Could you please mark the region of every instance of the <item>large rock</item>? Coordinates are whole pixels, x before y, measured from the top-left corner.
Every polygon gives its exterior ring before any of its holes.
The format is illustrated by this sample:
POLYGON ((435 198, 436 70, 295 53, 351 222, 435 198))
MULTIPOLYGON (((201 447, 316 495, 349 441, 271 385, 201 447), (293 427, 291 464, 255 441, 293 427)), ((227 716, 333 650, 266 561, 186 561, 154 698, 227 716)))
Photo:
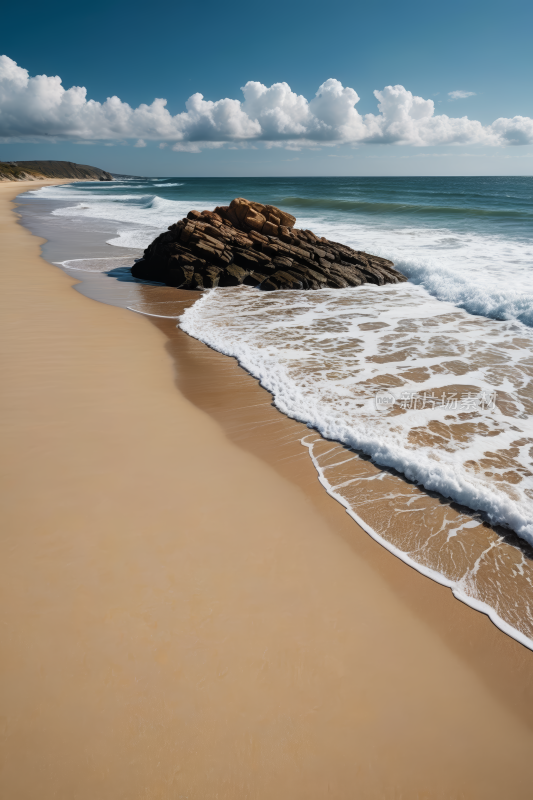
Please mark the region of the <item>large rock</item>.
POLYGON ((272 206, 236 198, 228 206, 218 207, 213 211, 193 211, 154 240, 144 252, 144 257, 132 268, 132 274, 138 278, 163 282, 170 286, 186 289, 199 289, 241 285, 258 286, 264 290, 295 289, 344 288, 369 283, 380 285, 403 282, 408 280, 393 267, 392 262, 317 236, 308 230, 299 230, 294 227, 296 220, 293 216, 272 206))

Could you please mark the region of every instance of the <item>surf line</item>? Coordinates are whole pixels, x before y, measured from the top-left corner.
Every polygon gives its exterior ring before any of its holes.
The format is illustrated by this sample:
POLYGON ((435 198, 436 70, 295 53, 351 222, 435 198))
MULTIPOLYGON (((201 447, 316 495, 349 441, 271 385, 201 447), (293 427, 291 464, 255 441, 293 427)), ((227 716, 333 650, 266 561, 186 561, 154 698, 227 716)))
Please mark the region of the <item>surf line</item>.
POLYGON ((473 609, 487 615, 497 628, 533 652, 533 640, 512 626, 500 617, 492 607, 482 601, 472 597, 458 587, 457 583, 447 578, 441 573, 415 561, 406 553, 389 542, 381 536, 357 514, 345 499, 335 491, 325 476, 313 452, 313 442, 309 442, 306 436, 300 440, 302 445, 308 449, 310 457, 317 472, 319 481, 328 494, 343 506, 348 514, 365 532, 386 549, 406 564, 425 576, 438 583, 451 589, 454 597, 473 609))

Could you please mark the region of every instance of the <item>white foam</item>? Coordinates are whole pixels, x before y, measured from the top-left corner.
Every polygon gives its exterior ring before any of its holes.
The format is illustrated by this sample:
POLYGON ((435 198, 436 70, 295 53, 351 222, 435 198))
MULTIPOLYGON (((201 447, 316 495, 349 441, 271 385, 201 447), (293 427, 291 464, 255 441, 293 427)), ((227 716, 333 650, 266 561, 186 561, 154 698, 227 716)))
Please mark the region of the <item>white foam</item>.
POLYGON ((355 220, 348 215, 298 217, 298 223, 301 228, 312 228, 317 234, 390 259, 414 283, 423 286, 431 294, 441 300, 450 302, 472 314, 501 320, 516 319, 533 328, 533 238, 483 233, 472 228, 467 232, 449 227, 411 226, 395 226, 378 218, 365 222, 355 220))
POLYGON ((66 269, 87 272, 95 272, 104 273, 121 266, 130 267, 134 260, 131 256, 114 256, 110 257, 98 257, 71 259, 60 262, 53 262, 66 269))
MULTIPOLYGON (((82 219, 100 219, 120 223, 127 223, 127 227, 122 226, 117 231, 117 235, 109 239, 107 243, 115 246, 145 249, 155 237, 188 213, 195 206, 205 208, 205 203, 188 199, 173 200, 152 194, 111 193, 107 195, 107 185, 100 191, 92 193, 77 188, 73 185, 45 187, 35 191, 39 196, 64 202, 66 200, 73 201, 73 205, 61 206, 52 211, 53 216, 82 219)), ((108 188, 122 188, 126 190, 130 187, 113 187, 112 185, 108 188)), ((156 189, 157 185, 148 188, 156 189)))
POLYGON ((114 246, 144 250, 153 240, 157 236, 166 229, 164 228, 151 228, 147 226, 140 228, 133 227, 131 228, 119 228, 116 236, 106 241, 107 244, 114 246))
POLYGON ((404 285, 382 287, 366 286, 351 290, 326 290, 308 293, 276 292, 268 294, 243 287, 208 292, 181 316, 180 326, 188 333, 224 353, 233 356, 273 394, 276 406, 284 413, 317 429, 322 435, 370 455, 377 464, 393 468, 419 484, 472 509, 484 512, 494 524, 505 525, 533 544, 533 476, 529 469, 533 430, 531 398, 533 332, 520 324, 472 317, 448 303, 433 299, 423 288, 404 285), (504 412, 479 409, 468 417, 442 406, 410 409, 383 414, 376 410, 372 391, 387 384, 398 401, 402 392, 432 393, 444 387, 463 386, 465 392, 496 394, 504 412), (417 434, 445 428, 439 446, 417 434), (367 330, 368 322, 385 325, 377 330, 367 330))

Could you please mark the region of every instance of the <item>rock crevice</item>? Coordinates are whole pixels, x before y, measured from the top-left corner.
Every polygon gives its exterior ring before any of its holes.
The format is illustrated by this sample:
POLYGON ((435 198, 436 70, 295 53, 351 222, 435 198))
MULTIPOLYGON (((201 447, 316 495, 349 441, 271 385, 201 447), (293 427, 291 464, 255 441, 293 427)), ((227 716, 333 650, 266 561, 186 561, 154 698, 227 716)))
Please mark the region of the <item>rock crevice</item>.
POLYGON ((263 290, 341 288, 369 283, 381 285, 406 281, 405 276, 395 269, 392 262, 317 236, 312 231, 295 229, 296 218, 272 206, 237 198, 228 206, 217 207, 214 212, 194 210, 155 239, 144 252, 144 257, 132 267, 133 277, 161 282, 174 287, 195 290, 244 284, 259 287, 263 290))

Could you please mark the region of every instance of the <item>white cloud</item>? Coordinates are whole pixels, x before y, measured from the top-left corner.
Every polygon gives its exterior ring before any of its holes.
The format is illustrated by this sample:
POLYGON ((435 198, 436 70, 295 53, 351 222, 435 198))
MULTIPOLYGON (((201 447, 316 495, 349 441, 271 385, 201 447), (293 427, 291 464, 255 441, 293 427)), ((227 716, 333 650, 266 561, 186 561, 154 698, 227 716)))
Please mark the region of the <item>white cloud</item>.
MULTIPOLYGON (((310 101, 292 91, 287 83, 278 83, 269 87, 251 80, 242 88, 244 101, 226 98, 210 102, 197 92, 188 99, 183 112, 172 116, 166 107, 167 101, 159 98, 134 108, 114 96, 101 103, 88 99, 85 87, 72 87, 65 90, 59 77, 31 76, 7 56, 0 56, 0 140, 58 141, 67 139, 80 142, 101 141, 121 143, 126 139, 136 140, 135 147, 142 147, 152 139, 177 151, 196 152, 206 148, 233 147, 253 147, 261 141, 268 147, 281 147, 294 150, 327 146, 383 143, 418 146, 476 144, 500 146, 533 144, 533 120, 527 117, 501 118, 486 127, 478 121, 435 113, 434 101, 416 96, 402 86, 388 86, 374 94, 378 102, 378 114, 360 115, 356 108, 359 97, 354 89, 344 86, 336 79, 326 79, 310 101)), ((465 97, 474 93, 456 91, 449 96, 465 97)))
POLYGON ((471 96, 475 96, 477 94, 474 92, 459 90, 455 90, 457 91, 448 92, 448 96, 453 100, 458 99, 463 99, 467 98, 471 96))
POLYGON ((499 118, 490 126, 492 130, 502 144, 515 145, 525 145, 533 143, 533 119, 528 117, 516 116, 511 119, 503 118, 499 118))

